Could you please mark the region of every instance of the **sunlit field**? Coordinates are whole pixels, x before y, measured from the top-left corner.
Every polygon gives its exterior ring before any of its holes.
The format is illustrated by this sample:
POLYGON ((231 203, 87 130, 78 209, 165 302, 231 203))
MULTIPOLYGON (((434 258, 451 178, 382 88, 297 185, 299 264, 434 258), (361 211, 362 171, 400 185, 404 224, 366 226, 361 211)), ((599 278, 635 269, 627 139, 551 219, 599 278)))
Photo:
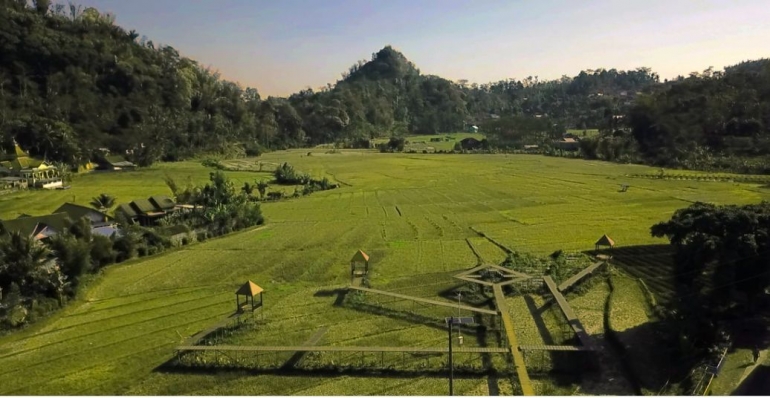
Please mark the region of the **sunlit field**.
MULTIPOLYGON (((349 309, 332 307, 337 296, 318 294, 349 284, 349 258, 360 248, 371 256, 373 288, 432 298, 455 284, 450 275, 477 264, 468 240, 486 262, 499 263, 506 253, 478 235, 472 228, 514 250, 545 256, 557 250, 587 251, 602 234, 609 234, 619 246, 667 243, 650 235, 650 225, 668 219, 674 211, 697 201, 742 204, 770 199, 770 190, 751 183, 634 178, 630 175, 655 174, 655 168, 528 155, 379 154, 374 151, 328 151, 307 149, 272 153, 239 162, 290 162, 296 169, 339 182, 341 188, 263 205, 267 225, 108 268, 79 299, 58 314, 23 331, 0 338, 0 395, 182 394, 313 395, 422 395, 447 394, 445 377, 404 378, 298 375, 286 376, 224 372, 217 374, 166 373, 154 370, 172 357, 174 346, 235 310, 234 291, 249 278, 265 289, 264 324, 253 335, 242 334, 232 343, 258 345, 298 345, 322 328, 327 328, 319 345, 405 345, 442 346, 447 341, 444 331, 349 309), (619 192, 622 184, 630 186, 626 192, 619 192)), ((116 196, 119 202, 170 192, 163 181, 166 174, 181 182, 203 183, 211 170, 195 162, 180 162, 126 173, 95 173, 76 177, 70 190, 13 194, 0 197, 0 217, 48 213, 67 200, 85 204, 101 192, 116 196)), ((491 389, 510 394, 510 380, 467 377, 455 381, 455 394, 487 395, 491 389)), ((576 308, 590 330, 600 330, 602 306, 589 299, 606 297, 606 286, 598 286, 595 292, 579 298, 576 308)), ((619 305, 618 319, 629 320, 617 328, 635 327, 645 315, 642 308, 619 305)), ((227 172, 237 185, 270 176, 265 172, 227 172)), ((452 316, 452 310, 427 309, 426 316, 452 316)), ((526 307, 512 298, 512 312, 526 307)), ((569 394, 572 390, 538 391, 569 394)), ((634 286, 622 287, 640 295, 634 286)))

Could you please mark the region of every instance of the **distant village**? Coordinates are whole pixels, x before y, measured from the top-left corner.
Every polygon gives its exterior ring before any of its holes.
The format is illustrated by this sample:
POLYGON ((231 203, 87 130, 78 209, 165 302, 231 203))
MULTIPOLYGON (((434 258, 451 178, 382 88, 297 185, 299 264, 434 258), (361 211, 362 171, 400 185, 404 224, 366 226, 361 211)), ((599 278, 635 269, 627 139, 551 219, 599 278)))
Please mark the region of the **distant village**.
MULTIPOLYGON (((63 170, 44 159, 33 158, 18 145, 15 141, 13 151, 0 153, 0 193, 22 189, 67 189, 63 176, 63 170)), ((90 161, 74 171, 78 172, 87 171, 109 171, 130 170, 136 168, 136 165, 121 156, 110 155, 109 150, 102 148, 100 154, 94 162, 90 161)))
MULTIPOLYGON (((50 214, 35 216, 24 214, 15 219, 5 220, 0 220, 0 228, 9 233, 18 233, 24 236, 29 236, 38 241, 44 241, 67 229, 68 220, 74 221, 86 218, 90 224, 92 234, 108 237, 119 236, 120 232, 118 220, 122 218, 128 222, 147 227, 155 227, 160 225, 160 220, 165 217, 178 212, 187 212, 193 209, 193 205, 179 204, 167 196, 159 195, 144 199, 138 199, 131 202, 117 205, 113 216, 108 215, 105 211, 73 203, 65 203, 50 214)), ((187 229, 176 226, 170 226, 166 232, 172 241, 180 240, 187 236, 187 229)))
MULTIPOLYGON (((166 196, 154 196, 147 199, 138 199, 128 203, 118 204, 112 217, 102 210, 72 203, 65 203, 50 214, 36 215, 23 214, 16 219, 0 220, 0 228, 9 233, 18 232, 25 236, 30 236, 37 240, 43 241, 67 229, 67 220, 73 221, 87 218, 90 223, 92 234, 110 237, 120 233, 118 226, 118 218, 144 226, 157 226, 162 218, 177 212, 191 210, 192 206, 176 204, 172 199, 166 196)), ((0 155, 0 193, 24 189, 67 189, 61 169, 46 160, 33 158, 14 142, 14 151, 0 155)), ((102 156, 95 161, 82 166, 79 171, 118 171, 135 169, 136 165, 121 156, 110 155, 108 150, 101 149, 102 156)), ((176 234, 169 230, 172 240, 176 234)), ((186 230, 177 235, 182 235, 186 230)))

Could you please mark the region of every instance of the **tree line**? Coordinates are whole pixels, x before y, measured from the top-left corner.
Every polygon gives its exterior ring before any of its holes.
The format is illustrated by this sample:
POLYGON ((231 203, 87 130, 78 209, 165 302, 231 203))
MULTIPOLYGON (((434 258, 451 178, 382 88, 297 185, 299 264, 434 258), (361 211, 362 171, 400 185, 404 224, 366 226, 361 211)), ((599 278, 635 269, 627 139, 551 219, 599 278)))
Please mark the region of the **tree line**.
POLYGON ((0 17, 0 144, 8 148, 14 138, 35 155, 75 165, 97 157, 99 148, 107 148, 141 165, 185 159, 207 152, 230 156, 257 155, 267 150, 331 143, 352 143, 373 138, 463 131, 472 125, 484 126, 504 118, 507 122, 486 131, 490 142, 503 146, 524 145, 531 138, 521 138, 520 131, 532 132, 532 117, 551 123, 532 133, 556 138, 567 129, 600 129, 602 134, 581 144, 582 157, 641 162, 670 166, 728 168, 760 172, 770 149, 768 130, 770 102, 770 67, 767 60, 743 63, 718 72, 709 70, 661 83, 658 75, 647 68, 625 71, 600 68, 553 80, 540 80, 537 76, 478 85, 424 74, 400 52, 388 46, 351 66, 338 81, 318 90, 308 88, 285 98, 262 98, 257 90, 221 79, 217 73, 180 54, 171 46, 160 45, 114 24, 114 18, 95 9, 51 4, 49 0, 1 0, 0 17))

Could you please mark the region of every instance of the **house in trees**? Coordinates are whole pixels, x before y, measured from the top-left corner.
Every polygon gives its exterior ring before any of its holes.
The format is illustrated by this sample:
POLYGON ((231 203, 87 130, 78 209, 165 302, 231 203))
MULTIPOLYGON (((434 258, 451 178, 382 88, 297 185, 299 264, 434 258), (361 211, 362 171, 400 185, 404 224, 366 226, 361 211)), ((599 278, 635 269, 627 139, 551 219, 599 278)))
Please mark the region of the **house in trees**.
POLYGON ((89 221, 92 234, 105 236, 109 237, 116 233, 119 233, 115 220, 107 215, 97 210, 83 206, 70 203, 66 203, 57 209, 52 214, 37 216, 23 215, 15 219, 6 220, 0 221, 0 224, 5 231, 10 232, 17 232, 23 235, 32 237, 38 240, 44 240, 53 236, 67 229, 68 221, 76 221, 86 217, 89 221))
POLYGON ((49 189, 59 188, 63 186, 63 182, 59 169, 43 160, 35 159, 21 149, 19 145, 14 142, 14 148, 13 152, 4 154, 0 156, 0 177, 2 177, 0 184, 6 188, 22 188, 31 187, 49 189))
POLYGON ((578 140, 574 138, 563 138, 554 142, 554 146, 559 149, 567 151, 574 151, 578 150, 580 145, 578 140))
POLYGON ((109 237, 115 234, 119 233, 117 223, 115 219, 102 212, 92 208, 71 203, 65 203, 53 212, 55 214, 64 213, 72 220, 78 220, 86 217, 90 222, 93 234, 105 236, 109 237))
POLYGON ((120 215, 132 222, 137 222, 143 226, 153 226, 157 225, 158 221, 168 215, 180 211, 188 210, 189 206, 181 205, 177 205, 173 200, 166 196, 160 195, 154 196, 147 199, 138 199, 129 203, 119 204, 115 211, 115 216, 120 215))
POLYGON ((66 221, 68 217, 66 213, 56 213, 51 215, 35 216, 23 215, 15 219, 5 220, 0 221, 0 225, 5 232, 12 233, 19 233, 22 235, 32 237, 37 240, 43 241, 65 230, 66 228, 66 221))
POLYGON ((97 162, 98 170, 111 171, 119 171, 134 170, 137 166, 133 163, 129 161, 122 156, 116 155, 109 155, 100 158, 97 162))

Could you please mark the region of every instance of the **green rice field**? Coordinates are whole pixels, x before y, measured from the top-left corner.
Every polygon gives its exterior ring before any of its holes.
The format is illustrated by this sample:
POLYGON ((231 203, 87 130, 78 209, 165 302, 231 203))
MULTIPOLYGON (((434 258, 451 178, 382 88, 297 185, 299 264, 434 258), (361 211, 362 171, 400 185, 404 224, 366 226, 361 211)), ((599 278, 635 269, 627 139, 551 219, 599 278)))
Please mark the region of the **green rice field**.
MULTIPOLYGON (((205 373, 161 371, 157 368, 171 359, 175 346, 234 311, 234 291, 248 279, 265 288, 265 307, 256 328, 231 335, 228 344, 259 345, 300 345, 323 328, 318 345, 375 345, 444 347, 446 330, 403 316, 407 311, 432 321, 458 314, 456 309, 428 306, 415 308, 408 302, 392 302, 368 294, 360 305, 334 305, 339 296, 333 292, 349 284, 349 258, 360 248, 371 256, 370 282, 373 288, 450 302, 444 295, 459 285, 451 276, 478 263, 470 244, 486 262, 499 263, 506 254, 471 227, 511 249, 538 255, 589 250, 603 233, 613 238, 619 247, 667 243, 650 236, 650 225, 670 218, 674 211, 697 201, 742 204, 770 199, 770 192, 758 183, 630 178, 634 175, 657 173, 658 168, 526 155, 382 154, 372 151, 305 149, 265 154, 258 161, 292 164, 296 169, 340 183, 341 188, 263 205, 267 225, 107 268, 77 300, 51 318, 0 339, 0 395, 171 395, 447 395, 446 375, 416 373, 411 377, 261 373, 223 371, 205 373), (631 185, 627 192, 619 192, 621 183, 631 185)), ((0 196, 0 217, 11 218, 23 214, 46 214, 66 201, 86 204, 99 193, 114 195, 121 202, 169 192, 163 178, 168 174, 181 183, 206 181, 210 170, 195 162, 160 164, 138 172, 78 174, 68 191, 33 191, 0 196)), ((542 305, 542 298, 508 297, 519 338, 538 345, 545 338, 538 326, 559 331, 558 317, 548 310, 535 320, 525 319, 530 307, 542 305)), ((634 331, 649 320, 638 279, 647 277, 642 270, 635 278, 625 275, 619 285, 633 305, 623 305, 614 314, 617 328, 634 331)), ((609 288, 599 283, 587 293, 571 299, 589 333, 601 333, 601 316, 609 288)), ((511 394, 514 390, 510 377, 464 376, 454 381, 456 395, 511 394)), ((540 376, 534 384, 538 394, 627 393, 626 386, 601 391, 603 383, 558 384, 540 376)), ((244 169, 227 173, 239 186, 271 175, 244 169)), ((464 343, 471 346, 481 344, 469 333, 464 343)), ((667 288, 665 280, 649 288, 654 292, 667 288)), ((236 161, 254 164, 256 158, 236 161)), ((422 358, 408 362, 417 367, 422 358)))

